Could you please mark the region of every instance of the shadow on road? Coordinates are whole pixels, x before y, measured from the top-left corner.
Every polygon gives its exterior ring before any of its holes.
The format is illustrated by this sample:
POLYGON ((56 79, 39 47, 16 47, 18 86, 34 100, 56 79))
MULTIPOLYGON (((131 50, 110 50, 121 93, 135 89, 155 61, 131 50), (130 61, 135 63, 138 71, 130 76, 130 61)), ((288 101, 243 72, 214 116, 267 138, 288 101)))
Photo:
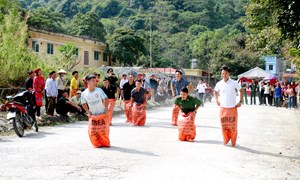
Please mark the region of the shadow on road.
POLYGON ((239 146, 235 147, 237 148, 235 149, 243 151, 256 154, 261 155, 271 156, 273 157, 284 158, 291 159, 300 160, 300 157, 294 156, 287 156, 280 154, 276 154, 274 153, 261 151, 253 149, 246 147, 237 145, 239 146))
MULTIPOLYGON (((248 147, 240 146, 238 143, 237 146, 233 149, 236 149, 242 151, 259 155, 264 155, 273 157, 284 158, 289 159, 300 160, 300 155, 299 157, 295 156, 286 156, 281 154, 277 154, 269 152, 262 151, 253 149, 248 147)), ((231 145, 223 145, 223 143, 222 141, 212 140, 205 140, 201 141, 194 141, 194 143, 212 144, 213 144, 225 146, 231 147, 231 145)))
POLYGON ((109 148, 104 148, 100 150, 102 150, 115 151, 124 153, 135 154, 143 155, 148 156, 158 157, 160 156, 151 152, 146 152, 140 151, 133 149, 126 148, 122 147, 112 146, 109 148))
POLYGON ((50 135, 54 135, 56 133, 44 132, 38 132, 36 133, 31 133, 25 134, 25 136, 21 138, 35 139, 38 139, 45 138, 50 135))
POLYGON ((0 139, 0 143, 11 142, 13 141, 9 140, 0 139))

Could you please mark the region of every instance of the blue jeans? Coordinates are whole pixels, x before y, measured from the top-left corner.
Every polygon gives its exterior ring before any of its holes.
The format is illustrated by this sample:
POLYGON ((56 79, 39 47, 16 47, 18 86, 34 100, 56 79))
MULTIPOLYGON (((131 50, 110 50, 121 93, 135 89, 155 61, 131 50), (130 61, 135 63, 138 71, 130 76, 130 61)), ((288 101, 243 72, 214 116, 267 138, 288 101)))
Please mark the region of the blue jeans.
POLYGON ((288 106, 291 110, 292 107, 294 107, 294 96, 290 96, 289 98, 288 96, 288 106))

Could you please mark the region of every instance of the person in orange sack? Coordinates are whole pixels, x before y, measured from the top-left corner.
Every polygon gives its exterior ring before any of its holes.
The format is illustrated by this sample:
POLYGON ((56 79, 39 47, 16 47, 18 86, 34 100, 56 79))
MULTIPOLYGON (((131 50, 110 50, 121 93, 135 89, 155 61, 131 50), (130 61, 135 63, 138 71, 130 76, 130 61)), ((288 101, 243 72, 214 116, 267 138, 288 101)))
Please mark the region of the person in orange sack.
POLYGON ((196 114, 198 109, 203 102, 201 102, 198 98, 190 96, 188 93, 188 88, 185 87, 181 89, 180 96, 179 96, 174 99, 174 103, 175 105, 180 111, 178 118, 178 124, 179 136, 179 140, 183 141, 187 141, 191 142, 195 140, 194 139, 196 135, 196 128, 194 123, 196 114))
POLYGON ((113 112, 116 100, 116 97, 119 97, 119 91, 120 93, 119 87, 114 86, 110 84, 108 78, 105 77, 103 81, 103 87, 101 88, 107 96, 108 98, 108 119, 110 123, 111 126, 112 124, 112 120, 113 112), (117 93, 117 96, 114 95, 117 93))
POLYGON ((216 84, 214 91, 214 95, 218 106, 220 106, 220 117, 222 129, 223 139, 224 145, 226 145, 231 139, 231 143, 233 147, 237 144, 236 143, 238 131, 237 125, 238 121, 238 113, 237 108, 241 106, 243 98, 243 90, 237 81, 232 80, 230 77, 230 68, 226 66, 223 66, 221 70, 221 75, 223 79, 216 84), (236 95, 238 91, 240 92, 239 101, 237 104, 236 100, 236 95))
POLYGON ((110 125, 109 121, 107 117, 108 113, 108 99, 106 95, 101 88, 96 88, 97 82, 96 75, 92 74, 85 77, 88 85, 88 88, 82 92, 81 97, 81 102, 84 109, 87 112, 88 116, 88 129, 89 137, 91 142, 94 147, 110 147, 109 131, 110 125))
POLYGON ((131 91, 131 104, 133 104, 132 108, 133 116, 133 120, 134 126, 144 126, 146 121, 146 109, 147 97, 148 91, 143 88, 142 85, 142 81, 140 80, 136 80, 135 83, 136 87, 131 91))
MULTIPOLYGON (((182 72, 180 70, 176 70, 175 74, 175 78, 171 81, 171 86, 172 94, 173 98, 180 95, 180 90, 184 87, 188 87, 189 89, 189 93, 193 90, 193 86, 187 79, 183 78, 182 77, 182 72)), ((172 125, 177 126, 177 122, 179 111, 179 109, 175 106, 173 107, 172 116, 172 125)))
POLYGON ((126 119, 126 123, 131 123, 133 122, 132 117, 132 110, 131 95, 131 91, 135 88, 135 84, 133 75, 129 74, 131 75, 128 75, 128 82, 125 83, 121 91, 124 102, 124 111, 126 119))

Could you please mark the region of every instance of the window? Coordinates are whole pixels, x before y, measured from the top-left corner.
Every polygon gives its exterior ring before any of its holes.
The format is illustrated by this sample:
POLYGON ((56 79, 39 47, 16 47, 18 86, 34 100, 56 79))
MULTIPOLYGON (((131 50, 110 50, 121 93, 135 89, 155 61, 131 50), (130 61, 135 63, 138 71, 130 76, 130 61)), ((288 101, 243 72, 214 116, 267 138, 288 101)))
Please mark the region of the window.
POLYGON ((35 40, 33 40, 32 43, 32 50, 36 52, 39 52, 39 45, 37 41, 35 40))
POLYGON ((89 65, 89 52, 88 51, 84 51, 84 65, 89 65))
POLYGON ((54 53, 53 48, 53 44, 49 44, 48 42, 47 47, 47 54, 53 54, 54 53))
POLYGON ((79 49, 77 48, 76 47, 75 54, 78 58, 79 53, 79 49))
POLYGON ((107 57, 107 53, 103 53, 103 61, 107 61, 108 55, 107 57))
POLYGON ((114 56, 112 56, 112 62, 116 62, 116 57, 114 56))
POLYGON ((269 65, 269 70, 273 70, 273 65, 269 65))
POLYGON ((99 51, 94 51, 94 60, 99 60, 99 51))

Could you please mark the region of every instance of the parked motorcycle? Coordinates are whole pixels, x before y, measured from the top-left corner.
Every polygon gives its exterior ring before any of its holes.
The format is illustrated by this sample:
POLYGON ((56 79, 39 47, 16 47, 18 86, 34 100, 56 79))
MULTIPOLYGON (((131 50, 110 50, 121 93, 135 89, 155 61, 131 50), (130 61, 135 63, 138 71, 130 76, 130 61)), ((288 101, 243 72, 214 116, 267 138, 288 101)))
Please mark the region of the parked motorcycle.
POLYGON ((8 109, 7 119, 12 122, 15 133, 20 137, 23 137, 25 129, 30 128, 31 128, 35 131, 38 132, 38 126, 36 120, 29 116, 27 108, 28 108, 28 96, 30 96, 31 91, 26 90, 17 94, 14 97, 10 96, 5 97, 8 101, 5 105, 8 109))

